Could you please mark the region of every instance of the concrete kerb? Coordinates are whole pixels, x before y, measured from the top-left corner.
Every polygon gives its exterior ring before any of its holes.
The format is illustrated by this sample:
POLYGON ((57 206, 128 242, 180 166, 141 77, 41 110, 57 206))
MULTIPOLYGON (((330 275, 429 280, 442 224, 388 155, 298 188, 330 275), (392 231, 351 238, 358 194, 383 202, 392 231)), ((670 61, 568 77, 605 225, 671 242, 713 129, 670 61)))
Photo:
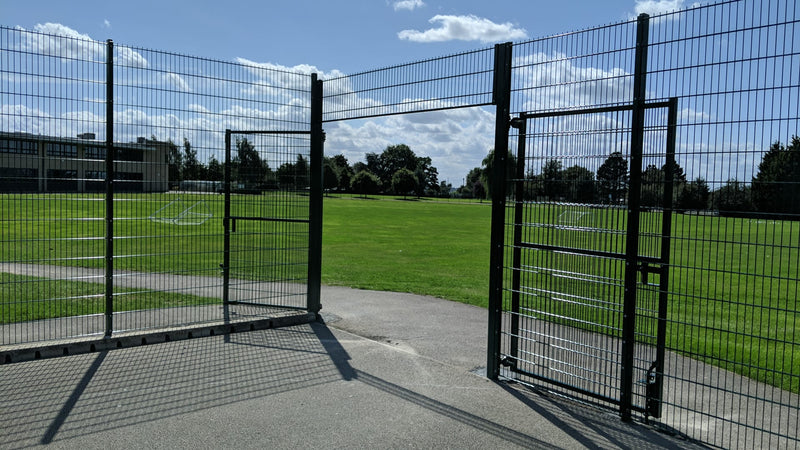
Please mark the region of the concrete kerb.
POLYGON ((37 342, 0 347, 0 364, 7 364, 63 356, 97 352, 196 338, 261 330, 305 324, 319 320, 319 316, 315 313, 299 312, 292 315, 227 323, 216 323, 159 329, 148 331, 136 331, 120 333, 110 337, 103 337, 91 336, 48 342, 37 342))

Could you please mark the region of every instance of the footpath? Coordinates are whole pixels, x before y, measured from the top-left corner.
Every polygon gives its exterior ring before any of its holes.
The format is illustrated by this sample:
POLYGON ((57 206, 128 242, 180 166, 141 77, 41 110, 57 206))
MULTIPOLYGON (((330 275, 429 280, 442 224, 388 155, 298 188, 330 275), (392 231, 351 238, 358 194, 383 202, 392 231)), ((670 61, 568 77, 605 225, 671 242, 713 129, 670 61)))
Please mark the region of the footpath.
POLYGON ((44 445, 55 448, 481 448, 694 448, 698 446, 640 425, 624 423, 614 413, 527 390, 515 384, 491 382, 480 374, 485 365, 486 309, 415 295, 323 287, 323 322, 199 338, 32 361, 0 365, 0 448, 19 448, 44 445))

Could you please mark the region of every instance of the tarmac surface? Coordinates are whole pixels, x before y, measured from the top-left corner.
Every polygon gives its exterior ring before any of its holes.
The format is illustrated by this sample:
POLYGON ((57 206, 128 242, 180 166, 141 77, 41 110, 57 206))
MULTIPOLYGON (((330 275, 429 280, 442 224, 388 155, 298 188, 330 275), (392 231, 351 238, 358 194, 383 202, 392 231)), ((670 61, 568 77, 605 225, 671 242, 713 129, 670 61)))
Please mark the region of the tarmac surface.
POLYGON ((698 445, 653 430, 642 424, 621 422, 616 414, 553 396, 537 393, 512 383, 490 381, 479 373, 486 363, 486 309, 415 295, 323 287, 323 322, 190 339, 55 358, 0 365, 0 448, 54 447, 59 448, 507 448, 694 448, 698 445))

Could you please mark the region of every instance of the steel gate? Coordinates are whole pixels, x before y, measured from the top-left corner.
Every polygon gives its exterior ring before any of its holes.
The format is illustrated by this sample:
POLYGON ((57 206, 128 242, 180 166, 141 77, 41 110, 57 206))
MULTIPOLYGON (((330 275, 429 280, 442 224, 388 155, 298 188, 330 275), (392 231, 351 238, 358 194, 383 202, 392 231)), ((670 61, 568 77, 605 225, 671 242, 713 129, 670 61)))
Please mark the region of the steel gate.
POLYGON ((523 380, 537 380, 566 391, 620 406, 624 417, 626 407, 653 417, 660 417, 666 324, 677 100, 644 104, 644 128, 621 126, 632 122, 633 105, 544 113, 522 113, 510 123, 518 130, 516 155, 508 160, 514 170, 509 188, 514 201, 507 209, 507 237, 504 288, 503 344, 501 362, 509 376, 523 380), (660 180, 642 179, 642 162, 650 169, 657 166, 667 176, 660 180), (638 132, 644 151, 638 156, 632 148, 638 132))

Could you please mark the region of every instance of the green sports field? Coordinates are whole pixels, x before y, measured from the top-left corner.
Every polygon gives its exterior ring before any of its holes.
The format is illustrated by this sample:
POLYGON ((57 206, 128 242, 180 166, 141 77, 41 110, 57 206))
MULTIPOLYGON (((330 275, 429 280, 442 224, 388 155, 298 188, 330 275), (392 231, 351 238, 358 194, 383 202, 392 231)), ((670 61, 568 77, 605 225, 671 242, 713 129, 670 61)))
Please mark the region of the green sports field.
MULTIPOLYGON (((798 306, 800 271, 800 223, 675 214, 672 221, 671 262, 668 347, 703 360, 795 392, 800 392, 798 345, 800 337, 798 306)), ((490 204, 391 199, 324 198, 323 258, 322 277, 323 284, 424 294, 486 307, 488 291, 490 204)), ((115 267, 124 270, 218 276, 223 250, 222 218, 224 205, 222 196, 214 194, 121 194, 115 202, 115 267)), ((0 258, 5 262, 101 268, 104 263, 105 204, 99 195, 25 195, 1 195, 3 240, 0 258)), ((305 278, 306 224, 239 221, 232 241, 234 276, 261 280, 305 278), (285 254, 266 268, 250 263, 265 254, 285 254)), ((231 215, 246 216, 304 218, 307 214, 307 196, 272 193, 261 196, 234 196, 231 215)), ((624 249, 624 243, 604 235, 583 232, 581 246, 604 251, 624 249)), ((590 229, 612 220, 599 208, 582 219, 590 229)), ((565 244, 577 238, 567 227, 548 236, 552 245, 565 244)), ((3 297, 31 281, 5 274, 3 297)), ((0 300, 6 322, 40 317, 15 316, 6 298, 0 300)), ((660 221, 660 212, 642 213, 643 230, 660 221)), ((103 292, 100 285, 89 283, 63 289, 98 293, 103 292)), ((644 236, 641 241, 642 248, 654 248, 656 239, 644 236)), ((159 297, 147 307, 167 306, 170 299, 159 297)), ((202 303, 204 299, 178 298, 179 304, 202 303)), ((47 309, 55 316, 65 309, 55 307, 47 309)), ((527 217, 528 221, 554 220, 543 217, 527 217)))

